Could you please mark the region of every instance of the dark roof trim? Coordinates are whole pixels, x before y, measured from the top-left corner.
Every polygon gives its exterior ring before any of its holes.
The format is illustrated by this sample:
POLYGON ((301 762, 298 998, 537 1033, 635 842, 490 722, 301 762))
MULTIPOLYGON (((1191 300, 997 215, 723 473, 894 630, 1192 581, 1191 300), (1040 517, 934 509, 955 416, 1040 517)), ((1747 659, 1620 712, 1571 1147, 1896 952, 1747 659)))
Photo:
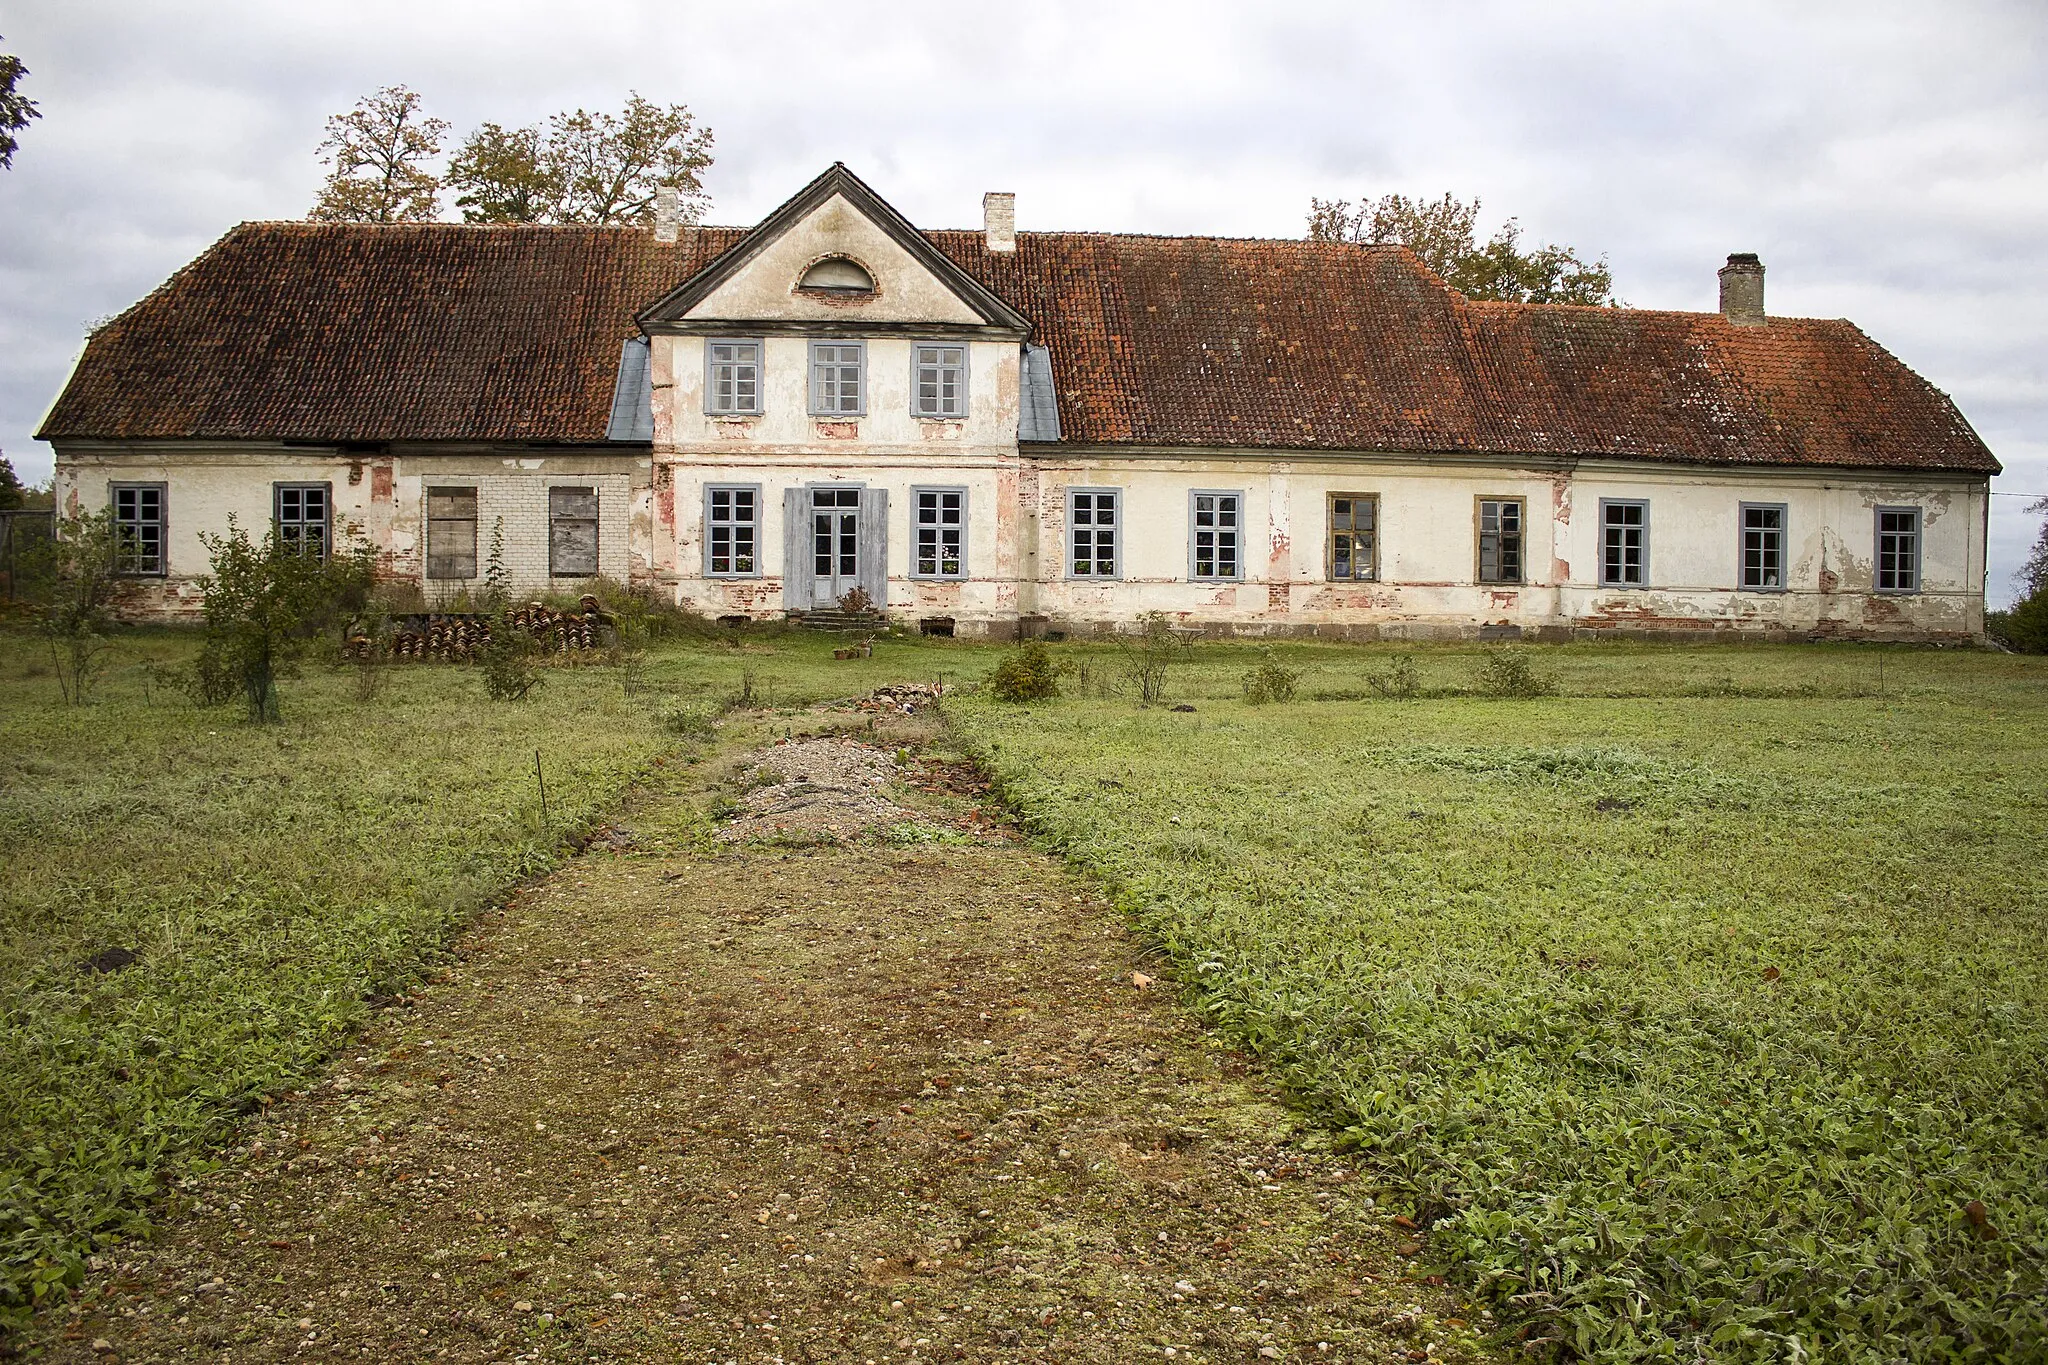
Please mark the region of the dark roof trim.
POLYGON ((989 324, 1017 337, 1030 334, 1032 322, 965 271, 842 163, 837 162, 782 204, 748 234, 690 278, 638 314, 636 319, 644 331, 677 329, 684 314, 739 271, 770 244, 835 195, 843 196, 989 324))

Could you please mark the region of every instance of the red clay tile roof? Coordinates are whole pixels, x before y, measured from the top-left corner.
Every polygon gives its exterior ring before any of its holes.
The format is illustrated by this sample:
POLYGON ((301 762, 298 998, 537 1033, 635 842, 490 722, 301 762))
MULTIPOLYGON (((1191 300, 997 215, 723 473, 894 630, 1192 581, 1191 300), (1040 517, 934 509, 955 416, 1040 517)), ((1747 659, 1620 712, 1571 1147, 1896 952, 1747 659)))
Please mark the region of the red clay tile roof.
MULTIPOLYGON (((1725 464, 1860 466, 1996 473, 1999 464, 1947 398, 1847 321, 1772 318, 1765 328, 1734 328, 1717 314, 1468 303, 1398 247, 1070 233, 1020 233, 1015 253, 988 254, 978 231, 928 234, 946 254, 1032 319, 1052 361, 1066 443, 1611 457, 1725 464)), ((632 229, 244 224, 97 334, 42 430, 43 437, 565 442, 603 441, 621 339, 634 334, 633 315, 744 236, 743 229, 688 229, 674 246, 632 229)))

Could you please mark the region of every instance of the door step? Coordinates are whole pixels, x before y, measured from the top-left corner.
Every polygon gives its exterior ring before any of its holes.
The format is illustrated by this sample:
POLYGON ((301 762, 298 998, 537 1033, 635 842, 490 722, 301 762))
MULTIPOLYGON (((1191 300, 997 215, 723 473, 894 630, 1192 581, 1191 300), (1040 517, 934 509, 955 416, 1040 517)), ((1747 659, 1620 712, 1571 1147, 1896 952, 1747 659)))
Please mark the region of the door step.
POLYGON ((805 629, 844 633, 878 633, 887 630, 887 617, 879 612, 848 612, 839 609, 828 608, 789 613, 790 622, 805 629))

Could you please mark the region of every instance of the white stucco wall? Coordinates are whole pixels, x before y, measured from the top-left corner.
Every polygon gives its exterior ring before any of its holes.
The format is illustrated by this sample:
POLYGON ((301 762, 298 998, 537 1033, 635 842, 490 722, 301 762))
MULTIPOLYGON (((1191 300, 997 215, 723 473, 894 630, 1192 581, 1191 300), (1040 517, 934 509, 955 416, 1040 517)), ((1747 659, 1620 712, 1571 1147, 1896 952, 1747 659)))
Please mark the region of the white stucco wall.
POLYGON ((599 575, 623 581, 647 575, 646 547, 651 540, 648 463, 644 456, 468 452, 358 455, 251 443, 226 447, 193 443, 132 443, 115 446, 61 445, 56 471, 59 506, 94 511, 106 506, 113 483, 162 483, 166 493, 166 575, 135 580, 132 609, 174 617, 196 615, 202 602, 195 582, 208 571, 210 557, 201 535, 225 533, 231 519, 258 538, 268 531, 273 514, 274 483, 327 483, 332 490, 332 530, 338 542, 351 526, 377 545, 385 577, 420 584, 430 606, 482 585, 481 574, 495 520, 503 516, 510 588, 517 597, 578 590, 579 580, 552 577, 548 557, 548 489, 557 485, 598 489, 599 575), (428 486, 475 487, 478 491, 478 579, 463 581, 424 579, 425 496, 428 486))

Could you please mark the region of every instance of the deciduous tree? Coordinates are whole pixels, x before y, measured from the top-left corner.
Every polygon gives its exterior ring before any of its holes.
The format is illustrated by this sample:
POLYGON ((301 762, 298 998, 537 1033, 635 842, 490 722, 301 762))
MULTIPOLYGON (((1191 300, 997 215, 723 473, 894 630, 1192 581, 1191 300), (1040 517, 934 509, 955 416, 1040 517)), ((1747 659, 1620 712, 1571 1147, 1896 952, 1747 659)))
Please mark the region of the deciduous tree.
POLYGON ((580 109, 551 117, 545 125, 514 129, 486 123, 468 138, 449 165, 448 185, 462 192, 456 201, 466 221, 582 223, 605 225, 640 223, 651 217, 656 190, 667 188, 678 191, 683 222, 698 222, 709 202, 702 185, 702 173, 712 164, 712 130, 699 127, 686 105, 659 106, 633 92, 620 115, 580 109))
POLYGON ((14 154, 18 146, 17 133, 26 127, 30 120, 41 117, 37 104, 18 93, 19 80, 30 73, 18 57, 0 52, 0 168, 11 168, 14 154))
POLYGON ((1371 202, 1312 198, 1307 235, 1312 240, 1406 245, 1451 286, 1473 299, 1537 303, 1615 304, 1611 272, 1604 257, 1590 264, 1572 248, 1553 244, 1523 250, 1519 221, 1511 217, 1482 245, 1475 235, 1481 200, 1462 201, 1448 193, 1434 201, 1389 193, 1371 202))
MULTIPOLYGON (((1986 628, 1988 634, 2025 653, 2048 654, 2048 520, 2044 520, 2032 550, 2017 575, 2021 596, 2010 611, 1987 613, 1986 628)), ((2048 518, 2048 497, 2029 505, 2029 512, 2048 518)))
POLYGON ((423 113, 419 95, 405 87, 392 85, 360 100, 351 111, 329 117, 319 156, 331 171, 309 216, 315 221, 392 223, 432 221, 439 213, 440 179, 428 166, 440 153, 449 124, 423 113))

